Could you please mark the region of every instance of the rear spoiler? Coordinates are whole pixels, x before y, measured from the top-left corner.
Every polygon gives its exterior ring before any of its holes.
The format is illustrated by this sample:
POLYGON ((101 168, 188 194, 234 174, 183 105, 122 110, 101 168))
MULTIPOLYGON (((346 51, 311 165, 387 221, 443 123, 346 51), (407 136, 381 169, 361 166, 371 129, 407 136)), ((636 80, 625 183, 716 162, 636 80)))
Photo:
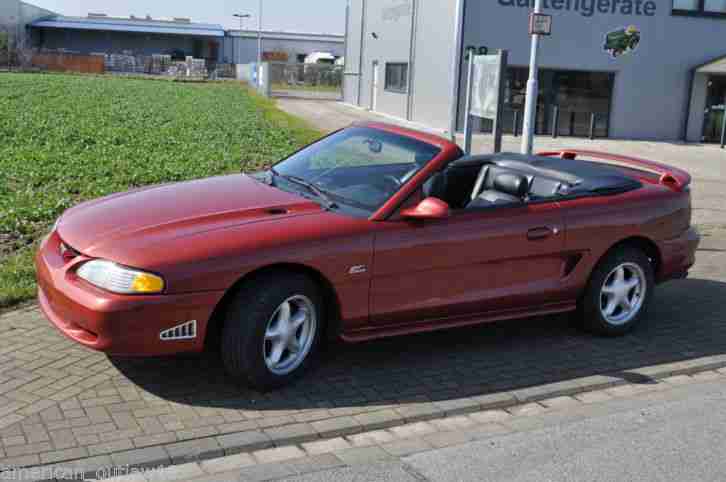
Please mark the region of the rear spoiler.
POLYGON ((569 159, 573 160, 580 156, 606 161, 616 165, 622 165, 626 167, 634 167, 660 175, 660 183, 665 186, 675 191, 683 191, 691 184, 692 180, 691 175, 682 170, 656 162, 634 157, 618 155, 596 151, 582 150, 564 150, 562 151, 548 151, 536 153, 538 156, 553 157, 559 157, 563 159, 569 159))

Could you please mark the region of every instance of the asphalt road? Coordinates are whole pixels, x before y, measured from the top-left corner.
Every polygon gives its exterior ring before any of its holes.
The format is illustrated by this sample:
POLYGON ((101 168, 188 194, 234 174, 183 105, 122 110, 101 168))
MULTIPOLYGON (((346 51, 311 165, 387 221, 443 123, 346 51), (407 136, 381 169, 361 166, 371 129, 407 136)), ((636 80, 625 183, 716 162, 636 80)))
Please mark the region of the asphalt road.
POLYGON ((531 430, 497 436, 481 441, 418 454, 395 461, 327 471, 283 480, 298 481, 477 481, 722 481, 726 472, 726 381, 690 384, 666 391, 658 391, 630 399, 622 399, 587 406, 578 411, 549 413, 524 420, 531 425, 531 430))

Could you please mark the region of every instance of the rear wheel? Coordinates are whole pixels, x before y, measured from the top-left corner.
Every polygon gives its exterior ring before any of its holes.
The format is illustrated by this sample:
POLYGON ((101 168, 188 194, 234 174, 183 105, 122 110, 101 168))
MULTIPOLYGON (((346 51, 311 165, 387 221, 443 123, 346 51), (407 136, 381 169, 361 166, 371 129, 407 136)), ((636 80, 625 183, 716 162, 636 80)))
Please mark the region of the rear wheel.
POLYGON ((601 262, 593 273, 587 287, 580 306, 584 326, 588 331, 607 336, 623 335, 635 328, 645 314, 653 294, 655 284, 652 264, 647 256, 641 251, 633 247, 625 246, 611 253, 601 262))
POLYGON ((316 283, 302 275, 281 273, 258 278, 244 287, 230 304, 224 326, 222 344, 222 356, 225 367, 229 374, 255 388, 262 390, 274 389, 291 383, 300 378, 309 366, 318 348, 323 320, 322 300, 316 283))

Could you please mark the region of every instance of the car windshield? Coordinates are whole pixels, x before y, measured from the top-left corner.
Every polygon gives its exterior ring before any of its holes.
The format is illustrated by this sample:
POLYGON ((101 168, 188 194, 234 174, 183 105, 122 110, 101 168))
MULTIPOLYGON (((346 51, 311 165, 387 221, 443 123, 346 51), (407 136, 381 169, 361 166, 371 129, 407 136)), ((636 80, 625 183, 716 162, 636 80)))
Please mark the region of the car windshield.
POLYGON ((371 128, 357 127, 338 132, 302 150, 274 166, 271 170, 274 185, 282 189, 294 191, 319 200, 329 208, 344 205, 373 212, 378 209, 414 175, 440 153, 440 148, 412 138, 371 128))

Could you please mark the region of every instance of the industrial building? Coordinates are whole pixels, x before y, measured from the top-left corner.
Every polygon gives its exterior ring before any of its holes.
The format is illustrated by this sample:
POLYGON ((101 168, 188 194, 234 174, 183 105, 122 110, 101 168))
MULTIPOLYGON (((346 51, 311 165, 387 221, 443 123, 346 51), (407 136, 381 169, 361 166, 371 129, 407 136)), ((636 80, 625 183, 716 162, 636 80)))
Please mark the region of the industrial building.
MULTIPOLYGON (((726 101, 726 49, 720 41, 726 36, 726 0, 545 0, 545 12, 553 16, 553 35, 541 39, 537 133, 552 134, 555 109, 559 111, 558 134, 563 135, 586 136, 594 114, 596 137, 714 142, 719 139, 726 101)), ((510 53, 506 85, 504 131, 513 132, 515 117, 522 120, 530 50, 528 19, 534 0, 349 0, 347 19, 347 45, 344 87, 345 102, 448 132, 461 128, 466 90, 464 53, 468 48, 505 49, 510 53)), ((487 120, 480 125, 484 132, 492 127, 487 120)))
MULTIPOLYGON (((204 59, 209 63, 230 63, 245 64, 258 61, 258 31, 225 30, 221 25, 194 22, 187 18, 152 18, 148 16, 123 18, 111 17, 101 13, 89 13, 87 17, 71 17, 48 11, 17 0, 1 0, 0 5, 0 31, 9 32, 12 45, 20 45, 18 39, 23 40, 23 47, 40 50, 63 51, 84 54, 104 53, 109 54, 119 54, 126 52, 141 56, 150 56, 156 54, 170 55, 175 59, 183 59, 187 56, 204 59)), ((263 60, 283 62, 302 62, 308 56, 317 52, 324 52, 340 58, 344 52, 344 36, 332 34, 262 31, 263 60)))
MULTIPOLYGON (((262 31, 263 49, 263 60, 275 62, 303 63, 309 55, 319 52, 328 53, 335 57, 343 57, 345 37, 341 35, 313 33, 305 33, 270 31, 262 31)), ((224 52, 223 56, 229 63, 244 64, 257 62, 258 48, 258 31, 249 31, 231 30, 226 32, 224 52)))
POLYGON ((5 34, 11 47, 23 45, 26 43, 26 30, 29 24, 38 19, 53 15, 55 13, 18 0, 0 0, 0 33, 5 34))
POLYGON ((65 50, 83 54, 100 53, 120 53, 124 51, 130 51, 138 55, 166 54, 181 60, 188 56, 205 59, 216 62, 220 60, 220 55, 225 37, 225 31, 221 25, 193 23, 188 19, 180 18, 165 20, 146 18, 112 18, 102 14, 92 14, 87 17, 54 16, 37 20, 29 24, 29 33, 33 46, 40 49, 55 50, 65 50))

